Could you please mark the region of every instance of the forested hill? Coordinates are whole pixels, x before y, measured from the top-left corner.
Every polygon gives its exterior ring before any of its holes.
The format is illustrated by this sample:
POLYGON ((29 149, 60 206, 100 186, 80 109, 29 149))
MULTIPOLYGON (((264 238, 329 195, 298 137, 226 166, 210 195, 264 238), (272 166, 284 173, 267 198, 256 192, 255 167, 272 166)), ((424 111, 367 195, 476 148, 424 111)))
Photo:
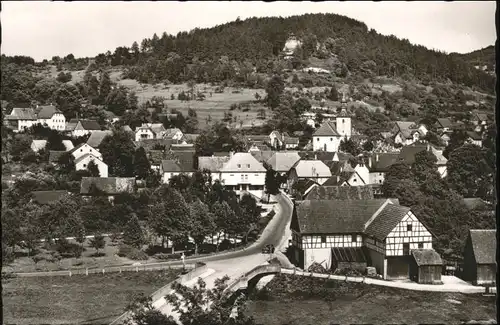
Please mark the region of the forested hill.
POLYGON ((492 45, 482 49, 474 51, 469 53, 463 54, 459 54, 453 53, 464 60, 474 66, 482 66, 486 65, 487 69, 494 72, 494 67, 496 63, 496 58, 495 47, 492 45))
POLYGON ((408 40, 379 34, 363 23, 347 17, 333 14, 307 14, 285 18, 276 17, 266 18, 250 18, 243 21, 239 20, 207 29, 195 29, 189 32, 180 32, 175 36, 164 33, 160 36, 156 35, 133 44, 131 48, 119 47, 113 53, 101 54, 96 57, 97 63, 130 66, 127 76, 145 82, 158 82, 164 80, 175 82, 185 81, 193 79, 198 82, 221 81, 234 78, 238 71, 243 71, 251 65, 255 66, 258 72, 273 72, 276 68, 276 61, 288 38, 292 33, 303 42, 301 48, 296 54, 294 60, 287 62, 294 68, 307 65, 307 59, 314 56, 320 59, 335 58, 353 74, 361 73, 365 75, 386 75, 411 80, 415 78, 423 82, 445 81, 477 87, 493 94, 495 86, 494 76, 474 68, 470 62, 475 52, 467 56, 447 54, 411 44, 408 40))

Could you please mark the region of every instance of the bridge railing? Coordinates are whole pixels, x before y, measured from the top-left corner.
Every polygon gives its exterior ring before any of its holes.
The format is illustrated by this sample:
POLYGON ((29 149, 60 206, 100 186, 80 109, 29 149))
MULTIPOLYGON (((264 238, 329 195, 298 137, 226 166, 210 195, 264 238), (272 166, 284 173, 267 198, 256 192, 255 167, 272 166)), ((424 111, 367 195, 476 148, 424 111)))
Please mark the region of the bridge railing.
POLYGON ((232 292, 236 291, 241 288, 242 283, 246 287, 248 281, 258 275, 268 273, 281 273, 281 265, 266 264, 268 265, 262 265, 258 266, 247 272, 243 275, 234 281, 226 288, 226 292, 232 292))

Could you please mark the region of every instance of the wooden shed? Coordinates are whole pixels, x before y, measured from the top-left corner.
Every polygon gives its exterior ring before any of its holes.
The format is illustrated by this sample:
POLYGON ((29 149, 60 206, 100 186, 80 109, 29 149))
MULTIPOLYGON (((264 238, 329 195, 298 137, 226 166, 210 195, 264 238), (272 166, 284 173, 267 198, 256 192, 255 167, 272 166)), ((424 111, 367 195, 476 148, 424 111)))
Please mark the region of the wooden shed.
POLYGON ((471 230, 469 232, 464 249, 463 280, 472 282, 474 284, 496 284, 496 273, 497 269, 496 264, 496 229, 484 230, 471 230))
POLYGON ((437 252, 432 249, 416 249, 411 251, 411 252, 413 258, 410 264, 410 279, 418 283, 423 284, 441 284, 441 274, 442 270, 443 262, 440 256, 437 252))

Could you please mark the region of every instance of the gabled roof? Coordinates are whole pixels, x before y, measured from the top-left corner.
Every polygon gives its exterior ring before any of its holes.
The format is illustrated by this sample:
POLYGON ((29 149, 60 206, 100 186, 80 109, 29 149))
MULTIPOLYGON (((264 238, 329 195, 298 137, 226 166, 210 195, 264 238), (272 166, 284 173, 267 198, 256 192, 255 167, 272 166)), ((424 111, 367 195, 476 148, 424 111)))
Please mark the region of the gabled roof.
POLYGON ((177 162, 178 161, 172 160, 162 160, 161 164, 161 168, 163 172, 182 172, 181 168, 177 162))
POLYGON ((365 224, 372 216, 386 201, 386 199, 375 199, 371 200, 351 200, 347 201, 331 200, 312 200, 298 201, 295 206, 293 218, 297 218, 294 222, 295 226, 299 228, 298 231, 302 234, 324 234, 357 233, 362 233, 364 229, 365 224))
MULTIPOLYGON (((250 154, 258 161, 262 163, 267 162, 273 155, 276 151, 266 150, 261 150, 259 151, 251 151, 250 154)), ((214 154, 215 156, 215 153, 214 154)))
POLYGON ((45 148, 47 143, 47 140, 32 140, 31 149, 35 152, 37 152, 45 148))
POLYGON ((157 145, 166 147, 165 148, 165 150, 170 150, 171 144, 172 146, 173 140, 171 139, 145 139, 138 141, 134 141, 134 145, 135 144, 137 148, 142 147, 147 151, 152 149, 157 145))
POLYGON ((299 142, 299 138, 295 137, 284 137, 283 142, 286 144, 298 144, 299 142))
POLYGON ((410 208, 394 204, 387 204, 381 212, 377 216, 367 227, 365 231, 366 234, 377 239, 378 240, 383 241, 387 236, 397 225, 410 210, 410 208))
POLYGON ((10 115, 5 116, 6 121, 7 120, 36 120, 37 118, 35 113, 33 109, 31 108, 13 108, 10 114, 10 115))
POLYGON ((167 159, 176 160, 182 171, 183 172, 193 172, 194 170, 194 166, 195 152, 190 150, 186 150, 188 151, 171 151, 166 153, 166 155, 167 159))
POLYGON ((90 189, 93 183, 97 188, 99 190, 103 192, 107 195, 115 195, 121 193, 133 193, 135 189, 135 178, 131 177, 124 178, 120 177, 83 177, 81 183, 80 194, 84 195, 89 194, 90 189))
POLYGON ((88 119, 71 119, 68 123, 66 129, 67 130, 72 130, 80 123, 82 127, 86 130, 92 131, 97 130, 101 130, 101 128, 99 124, 96 120, 88 119))
POLYGON ((414 259, 418 266, 431 265, 437 265, 435 266, 443 265, 443 262, 440 256, 437 252, 432 249, 412 249, 411 253, 414 259))
POLYGON ((371 159, 372 167, 368 167, 371 173, 372 172, 387 172, 389 169, 391 165, 395 164, 398 160, 399 156, 399 152, 392 152, 390 153, 376 153, 371 156, 371 159))
POLYGON ((448 118, 437 118, 436 126, 437 125, 438 127, 447 128, 451 128, 453 124, 453 122, 448 118))
POLYGON ((323 178, 332 176, 330 171, 328 167, 322 161, 316 160, 299 160, 294 167, 294 168, 299 178, 307 178, 305 177, 314 178, 319 177, 323 178))
POLYGON ((166 129, 163 127, 163 124, 152 124, 152 128, 153 132, 158 133, 162 131, 165 131, 165 137, 167 137, 167 138, 175 136, 178 132, 182 133, 180 129, 176 128, 172 128, 166 129))
POLYGON ((170 148, 170 150, 175 151, 195 151, 194 144, 172 144, 170 148))
POLYGON ((94 148, 100 147, 99 146, 105 137, 109 135, 111 136, 114 133, 110 130, 101 130, 93 132, 92 132, 90 136, 87 141, 87 144, 94 148))
POLYGON ((63 196, 68 194, 69 192, 65 190, 56 190, 54 191, 33 191, 32 193, 32 197, 33 201, 39 204, 47 204, 51 202, 57 201, 63 196))
POLYGON ((293 167, 295 163, 301 159, 298 153, 296 152, 275 152, 273 155, 267 162, 272 168, 274 170, 278 172, 287 172, 293 167))
POLYGON ((373 190, 372 186, 325 186, 323 183, 323 186, 318 186, 314 188, 309 192, 305 198, 307 200, 369 200, 374 199, 373 190))
POLYGON ((323 123, 322 124, 314 133, 313 136, 339 136, 341 135, 337 132, 335 123, 334 123, 331 121, 327 121, 323 123))
POLYGON ((198 157, 198 169, 201 170, 206 169, 212 172, 220 172, 220 171, 224 165, 224 164, 228 162, 230 158, 229 156, 221 156, 219 157, 198 157))
POLYGON ((350 177, 355 173, 354 171, 350 172, 349 171, 345 172, 345 171, 335 175, 334 175, 328 179, 325 183, 322 184, 325 186, 340 186, 349 180, 350 177))
POLYGON ((467 131, 467 135, 473 140, 478 140, 476 141, 482 140, 482 136, 479 134, 473 131, 467 131))
POLYGON ((340 175, 341 172, 354 172, 354 169, 349 162, 345 161, 323 161, 329 168, 333 176, 334 175, 340 175))
POLYGON ((199 136, 201 134, 183 134, 183 140, 184 140, 188 143, 194 143, 199 136))
POLYGON ((471 239, 472 247, 475 258, 477 264, 492 264, 496 263, 496 248, 497 244, 496 239, 496 230, 492 229, 484 230, 470 229, 469 234, 471 239))
POLYGON ((54 114, 62 114, 62 112, 52 105, 49 105, 45 106, 39 106, 40 110, 38 113, 38 119, 51 119, 54 114))
POLYGON ((239 152, 235 153, 223 167, 221 170, 223 172, 266 172, 266 170, 260 162, 250 153, 239 152))

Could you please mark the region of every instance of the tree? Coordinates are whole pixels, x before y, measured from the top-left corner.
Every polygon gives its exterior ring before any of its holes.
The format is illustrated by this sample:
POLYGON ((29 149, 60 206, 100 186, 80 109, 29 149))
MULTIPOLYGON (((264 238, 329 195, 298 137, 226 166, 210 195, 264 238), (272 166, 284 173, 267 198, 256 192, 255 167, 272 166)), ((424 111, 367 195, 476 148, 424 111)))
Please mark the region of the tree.
POLYGON ((172 316, 163 314, 160 310, 154 307, 153 304, 152 298, 141 293, 133 298, 133 300, 129 303, 125 309, 126 312, 129 312, 133 315, 124 324, 131 325, 177 325, 177 323, 172 316))
POLYGON ((198 127, 198 123, 197 114, 195 110, 189 107, 188 112, 188 117, 185 122, 183 126, 183 131, 186 133, 193 133, 197 132, 198 127))
POLYGON ((58 172, 63 175, 68 175, 75 171, 76 166, 75 168, 74 156, 71 154, 67 152, 66 152, 60 156, 57 162, 58 164, 58 172))
POLYGON ((114 130, 112 135, 109 135, 104 138, 99 147, 103 157, 103 161, 107 164, 111 175, 119 177, 134 177, 134 170, 133 159, 135 151, 135 145, 127 132, 122 130, 114 130))
POLYGON ((257 204, 256 200, 248 194, 244 194, 240 201, 240 218, 237 219, 241 220, 239 224, 245 235, 245 242, 247 242, 249 232, 254 229, 260 218, 261 208, 257 204))
POLYGON ((66 148, 63 143, 63 138, 61 134, 57 131, 55 130, 51 130, 50 129, 49 134, 47 141, 46 148, 47 150, 60 151, 66 151, 66 148))
POLYGON ((134 157, 133 164, 135 172, 134 173, 137 178, 142 180, 146 179, 151 172, 151 166, 149 161, 147 157, 145 149, 143 147, 139 147, 135 152, 134 157))
POLYGON ((173 306, 173 310, 180 315, 178 320, 183 324, 205 324, 218 325, 229 324, 234 325, 238 324, 245 325, 255 325, 254 319, 244 315, 244 296, 240 296, 236 301, 234 305, 229 301, 230 297, 224 293, 228 287, 229 276, 224 276, 223 278, 215 280, 215 288, 208 290, 203 279, 199 278, 197 284, 190 288, 175 281, 171 289, 175 290, 175 294, 169 294, 164 298, 173 306), (237 316, 232 316, 235 310, 237 316))
POLYGON ((95 249, 96 249, 96 255, 99 255, 99 249, 103 249, 105 246, 105 240, 103 235, 99 234, 95 234, 94 237, 95 238, 90 239, 89 244, 89 246, 95 249))
POLYGON ((109 73, 106 71, 102 71, 100 75, 99 86, 99 94, 101 102, 104 103, 106 100, 111 91, 112 84, 110 78, 109 73))
POLYGON ((466 144, 452 151, 447 164, 447 181, 450 187, 465 197, 475 197, 478 192, 484 187, 488 187, 488 191, 492 191, 493 181, 491 178, 491 171, 486 160, 483 152, 480 147, 472 144, 466 144))
MULTIPOLYGON (((162 237, 162 247, 166 237, 169 237, 173 243, 180 242, 184 240, 188 234, 189 218, 189 209, 182 195, 176 190, 164 185, 157 190, 153 195, 159 198, 152 206, 150 216, 148 223, 158 236, 162 237)), ((172 253, 174 253, 174 245, 172 245, 172 253)))
POLYGON ((123 236, 123 240, 125 244, 135 247, 140 249, 145 242, 144 234, 137 217, 134 213, 131 217, 125 227, 123 236))
POLYGON ((207 236, 213 234, 215 231, 215 223, 214 216, 210 212, 208 206, 199 200, 197 200, 191 204, 189 208, 190 212, 190 236, 194 239, 195 245, 195 255, 199 254, 198 253, 199 246, 203 244, 204 241, 207 236))
POLYGON ((66 73, 65 73, 61 71, 57 76, 56 80, 62 83, 65 83, 71 81, 72 77, 72 74, 70 72, 66 73))
POLYGON ((88 164, 87 169, 91 177, 100 177, 100 174, 99 169, 96 163, 92 160, 90 160, 90 161, 88 164))
POLYGON ((24 153, 29 150, 31 150, 30 145, 31 147, 31 138, 27 136, 23 135, 16 135, 12 141, 10 151, 12 158, 13 161, 19 161, 24 153))
POLYGON ((265 190, 268 195, 268 201, 269 199, 269 195, 275 195, 279 193, 279 189, 280 185, 278 182, 277 177, 277 172, 272 169, 273 168, 268 168, 266 172, 265 179, 265 190))
POLYGON ((279 106, 280 102, 280 97, 282 94, 284 90, 284 83, 281 77, 277 75, 274 75, 269 81, 266 87, 267 98, 266 99, 268 106, 272 109, 273 109, 279 106))
POLYGON ((402 162, 397 163, 390 166, 388 172, 387 172, 383 183, 381 189, 385 197, 394 197, 396 192, 397 187, 401 180, 406 179, 411 179, 411 172, 409 167, 406 163, 402 162))
POLYGON ((295 102, 292 107, 296 115, 296 116, 300 116, 303 113, 311 109, 311 105, 308 99, 303 97, 302 97, 295 101, 295 102))
POLYGON ((361 148, 360 150, 359 146, 354 140, 345 138, 346 139, 341 140, 339 147, 339 151, 350 153, 351 155, 356 156, 360 154, 361 152, 361 148))
POLYGON ((129 100, 126 88, 122 86, 118 86, 111 90, 106 98, 105 102, 107 106, 108 110, 109 110, 119 116, 122 116, 125 112, 127 108, 130 104, 129 105, 129 100))
POLYGON ((217 235, 217 245, 216 249, 218 252, 220 241, 220 236, 222 235, 222 231, 226 235, 232 232, 234 223, 236 218, 235 213, 228 204, 228 203, 224 201, 219 203, 218 201, 213 204, 212 209, 215 218, 215 222, 217 235))
POLYGON ((460 147, 465 143, 468 136, 466 132, 463 130, 455 130, 450 134, 450 139, 447 146, 443 152, 443 156, 448 159, 451 153, 452 152, 456 149, 460 147))
POLYGON ((332 86, 329 93, 328 94, 328 99, 332 100, 333 101, 339 101, 339 95, 337 90, 335 86, 332 86))

